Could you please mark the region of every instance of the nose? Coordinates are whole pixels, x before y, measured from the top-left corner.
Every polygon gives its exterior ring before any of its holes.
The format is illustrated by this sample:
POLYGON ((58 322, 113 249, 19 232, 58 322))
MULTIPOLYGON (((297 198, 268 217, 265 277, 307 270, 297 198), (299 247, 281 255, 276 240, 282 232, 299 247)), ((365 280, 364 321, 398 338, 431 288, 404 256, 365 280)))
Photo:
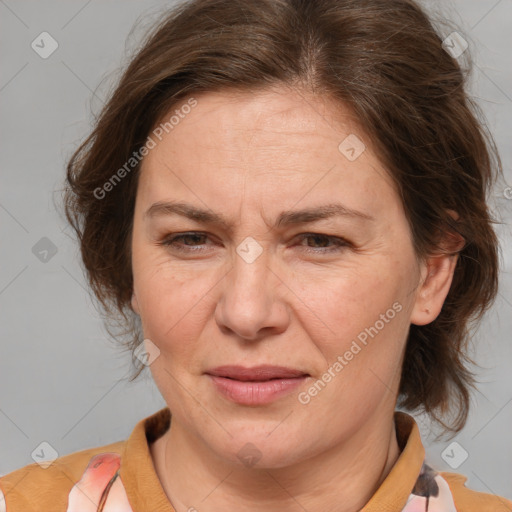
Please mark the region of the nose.
POLYGON ((220 329, 226 334, 236 335, 246 340, 255 341, 271 335, 275 335, 285 331, 289 322, 289 309, 285 297, 289 290, 285 285, 283 277, 273 269, 272 260, 273 256, 267 250, 263 250, 254 260, 247 258, 242 250, 235 253, 233 267, 225 276, 221 283, 221 295, 217 303, 215 314, 216 321, 220 329))

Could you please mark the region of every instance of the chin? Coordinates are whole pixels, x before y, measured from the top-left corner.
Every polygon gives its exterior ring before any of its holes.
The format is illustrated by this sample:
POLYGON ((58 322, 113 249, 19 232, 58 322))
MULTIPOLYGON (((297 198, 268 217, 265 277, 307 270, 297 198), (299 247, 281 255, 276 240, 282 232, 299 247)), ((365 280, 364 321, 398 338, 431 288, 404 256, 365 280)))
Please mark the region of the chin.
POLYGON ((218 456, 241 468, 254 469, 274 469, 286 467, 297 463, 314 455, 301 441, 294 441, 292 436, 284 428, 278 434, 277 430, 269 435, 276 427, 276 423, 272 421, 272 427, 260 433, 247 434, 247 429, 241 428, 239 432, 230 431, 233 437, 229 437, 226 443, 220 444, 213 440, 207 443, 216 452, 218 456))

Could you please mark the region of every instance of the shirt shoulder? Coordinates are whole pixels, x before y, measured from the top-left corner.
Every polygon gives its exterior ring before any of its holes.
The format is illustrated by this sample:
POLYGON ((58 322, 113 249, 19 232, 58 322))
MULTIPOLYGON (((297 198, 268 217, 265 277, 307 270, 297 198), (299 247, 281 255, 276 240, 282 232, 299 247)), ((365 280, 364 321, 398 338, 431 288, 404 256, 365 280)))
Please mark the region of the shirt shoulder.
POLYGON ((54 511, 66 511, 73 500, 74 495, 79 494, 96 502, 94 494, 105 489, 111 480, 118 475, 121 457, 126 441, 119 441, 106 445, 77 451, 51 460, 29 464, 0 477, 0 512, 27 512, 54 511), (87 496, 88 492, 92 495, 87 496))
POLYGON ((491 494, 476 491, 469 489, 464 485, 467 480, 466 476, 460 474, 448 472, 441 472, 439 473, 449 486, 457 511, 458 512, 512 512, 512 501, 505 498, 491 494))

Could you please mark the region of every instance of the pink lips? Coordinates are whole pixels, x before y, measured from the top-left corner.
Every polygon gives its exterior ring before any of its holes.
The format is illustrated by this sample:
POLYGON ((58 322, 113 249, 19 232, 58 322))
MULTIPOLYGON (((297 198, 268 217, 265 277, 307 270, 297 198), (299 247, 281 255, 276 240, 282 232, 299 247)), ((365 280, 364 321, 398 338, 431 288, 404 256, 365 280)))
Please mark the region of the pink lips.
POLYGON ((230 400, 243 405, 261 405, 269 403, 291 392, 304 382, 308 375, 304 371, 277 366, 262 365, 250 368, 238 366, 225 366, 217 367, 206 372, 210 377, 217 390, 224 396, 230 400))

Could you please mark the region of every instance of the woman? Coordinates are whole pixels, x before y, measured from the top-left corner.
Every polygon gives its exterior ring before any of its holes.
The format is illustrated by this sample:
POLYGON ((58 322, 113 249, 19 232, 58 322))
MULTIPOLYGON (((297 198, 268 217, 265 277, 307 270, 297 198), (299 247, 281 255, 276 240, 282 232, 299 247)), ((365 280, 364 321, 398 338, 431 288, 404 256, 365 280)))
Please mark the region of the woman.
POLYGON ((7 511, 177 511, 262 510, 442 512, 511 511, 510 500, 466 489, 463 475, 436 472, 427 462, 416 422, 395 407, 425 411, 449 431, 460 432, 466 420, 473 377, 466 354, 469 322, 482 316, 497 294, 497 242, 485 197, 501 165, 493 147, 464 90, 464 75, 452 51, 456 38, 445 45, 422 10, 412 0, 243 0, 197 0, 180 5, 154 30, 131 62, 99 118, 93 132, 68 163, 66 213, 78 235, 92 290, 112 319, 118 313, 133 336, 128 345, 138 360, 137 376, 148 365, 168 407, 139 422, 128 440, 59 457, 46 466, 33 463, 0 479, 7 511))

